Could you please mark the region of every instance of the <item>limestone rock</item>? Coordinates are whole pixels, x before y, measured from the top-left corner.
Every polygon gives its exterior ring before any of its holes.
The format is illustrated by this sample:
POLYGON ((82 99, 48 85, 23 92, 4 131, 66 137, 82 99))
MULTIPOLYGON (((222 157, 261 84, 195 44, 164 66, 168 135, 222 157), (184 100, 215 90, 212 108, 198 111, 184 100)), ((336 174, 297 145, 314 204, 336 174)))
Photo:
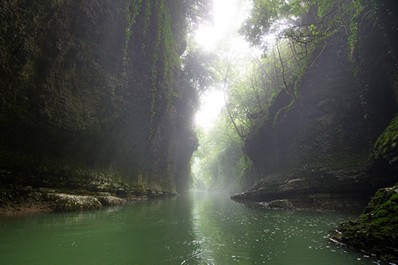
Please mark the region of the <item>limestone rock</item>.
POLYGON ((126 202, 126 200, 113 196, 107 195, 109 196, 98 196, 96 197, 103 206, 117 206, 124 205, 126 202))
POLYGON ((293 203, 286 199, 282 199, 278 200, 274 200, 269 202, 261 202, 260 205, 261 205, 268 209, 285 210, 291 210, 295 209, 295 205, 294 207, 293 203))
POLYGON ((98 199, 92 196, 73 195, 60 193, 56 193, 52 194, 48 194, 47 197, 49 200, 53 202, 53 207, 55 211, 60 212, 66 212, 84 210, 99 209, 102 205, 98 199))

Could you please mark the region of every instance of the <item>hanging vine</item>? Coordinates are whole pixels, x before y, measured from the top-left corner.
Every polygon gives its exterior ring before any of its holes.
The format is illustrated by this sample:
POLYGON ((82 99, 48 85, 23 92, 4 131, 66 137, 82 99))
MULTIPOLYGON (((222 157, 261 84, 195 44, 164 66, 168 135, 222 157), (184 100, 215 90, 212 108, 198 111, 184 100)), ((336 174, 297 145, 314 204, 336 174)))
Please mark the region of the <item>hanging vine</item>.
MULTIPOLYGON (((125 41, 123 53, 123 63, 125 67, 128 63, 128 49, 132 34, 132 29, 136 22, 136 20, 140 12, 142 4, 142 0, 126 0, 125 15, 126 20, 125 37, 125 41)), ((126 74, 125 71, 124 74, 126 74)))

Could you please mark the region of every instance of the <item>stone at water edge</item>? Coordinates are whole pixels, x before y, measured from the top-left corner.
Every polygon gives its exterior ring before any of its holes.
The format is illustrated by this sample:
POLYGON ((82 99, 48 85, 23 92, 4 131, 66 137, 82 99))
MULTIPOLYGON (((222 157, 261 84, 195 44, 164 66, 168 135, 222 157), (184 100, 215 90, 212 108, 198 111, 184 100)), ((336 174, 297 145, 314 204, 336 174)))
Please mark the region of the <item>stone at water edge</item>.
POLYGON ((268 207, 271 208, 289 209, 290 210, 295 208, 293 204, 289 200, 285 199, 281 199, 277 200, 274 200, 270 202, 269 201, 268 207))
POLYGON ((339 225, 337 233, 331 238, 334 240, 359 250, 375 254, 385 260, 398 264, 398 185, 395 185, 394 187, 379 189, 368 205, 365 209, 363 214, 357 220, 345 222, 339 225))
POLYGON ((93 196, 72 195, 68 194, 58 193, 48 194, 47 196, 49 200, 53 202, 53 209, 58 212, 66 212, 83 210, 87 210, 98 209, 102 207, 102 205, 98 199, 93 196))
POLYGON ((118 206, 126 204, 127 201, 124 199, 119 198, 114 196, 108 195, 106 196, 98 196, 96 197, 103 206, 118 206))

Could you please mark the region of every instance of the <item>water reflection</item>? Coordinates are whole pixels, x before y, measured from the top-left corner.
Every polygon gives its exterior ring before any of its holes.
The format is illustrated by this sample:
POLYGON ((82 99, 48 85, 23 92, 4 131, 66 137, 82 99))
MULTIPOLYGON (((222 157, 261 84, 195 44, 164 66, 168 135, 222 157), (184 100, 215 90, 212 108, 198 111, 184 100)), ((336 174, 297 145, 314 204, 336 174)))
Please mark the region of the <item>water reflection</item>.
POLYGON ((202 261, 196 264, 271 264, 275 265, 298 264, 345 264, 374 264, 379 262, 372 260, 367 256, 356 253, 350 253, 328 241, 327 232, 336 227, 338 223, 347 218, 348 216, 313 213, 299 213, 263 210, 248 208, 225 199, 223 195, 219 195, 201 193, 193 195, 192 220, 192 225, 195 236, 195 242, 198 248, 196 254, 195 261, 202 261))
POLYGON ((364 265, 378 263, 361 254, 349 252, 334 245, 325 238, 327 232, 337 226, 338 222, 347 219, 348 216, 323 214, 278 212, 249 208, 229 200, 228 195, 200 193, 194 193, 189 196, 183 196, 165 200, 155 200, 140 202, 117 208, 106 208, 102 210, 82 213, 52 214, 39 215, 13 220, 8 219, 0 220, 0 264, 97 264, 136 264, 140 265, 179 264, 207 264, 228 265, 232 264, 313 265, 324 264, 343 265, 364 265))

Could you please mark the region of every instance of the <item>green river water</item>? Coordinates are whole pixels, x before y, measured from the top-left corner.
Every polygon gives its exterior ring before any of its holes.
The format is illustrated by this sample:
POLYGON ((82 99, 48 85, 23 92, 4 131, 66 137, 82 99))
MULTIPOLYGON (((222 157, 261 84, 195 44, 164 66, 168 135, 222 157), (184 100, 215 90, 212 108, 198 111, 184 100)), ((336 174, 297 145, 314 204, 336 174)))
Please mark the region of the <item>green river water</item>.
POLYGON ((152 200, 133 203, 117 208, 107 208, 97 211, 61 214, 43 214, 17 218, 0 218, 0 265, 15 265, 24 264, 29 265, 98 264, 111 265, 124 264, 128 265, 194 264, 214 264, 227 265, 234 264, 311 265, 331 265, 382 264, 364 254, 356 253, 340 248, 327 239, 328 232, 336 227, 339 222, 352 218, 352 216, 333 214, 273 211, 261 209, 252 209, 230 200, 228 195, 200 193, 193 193, 189 195, 161 200, 152 200))

